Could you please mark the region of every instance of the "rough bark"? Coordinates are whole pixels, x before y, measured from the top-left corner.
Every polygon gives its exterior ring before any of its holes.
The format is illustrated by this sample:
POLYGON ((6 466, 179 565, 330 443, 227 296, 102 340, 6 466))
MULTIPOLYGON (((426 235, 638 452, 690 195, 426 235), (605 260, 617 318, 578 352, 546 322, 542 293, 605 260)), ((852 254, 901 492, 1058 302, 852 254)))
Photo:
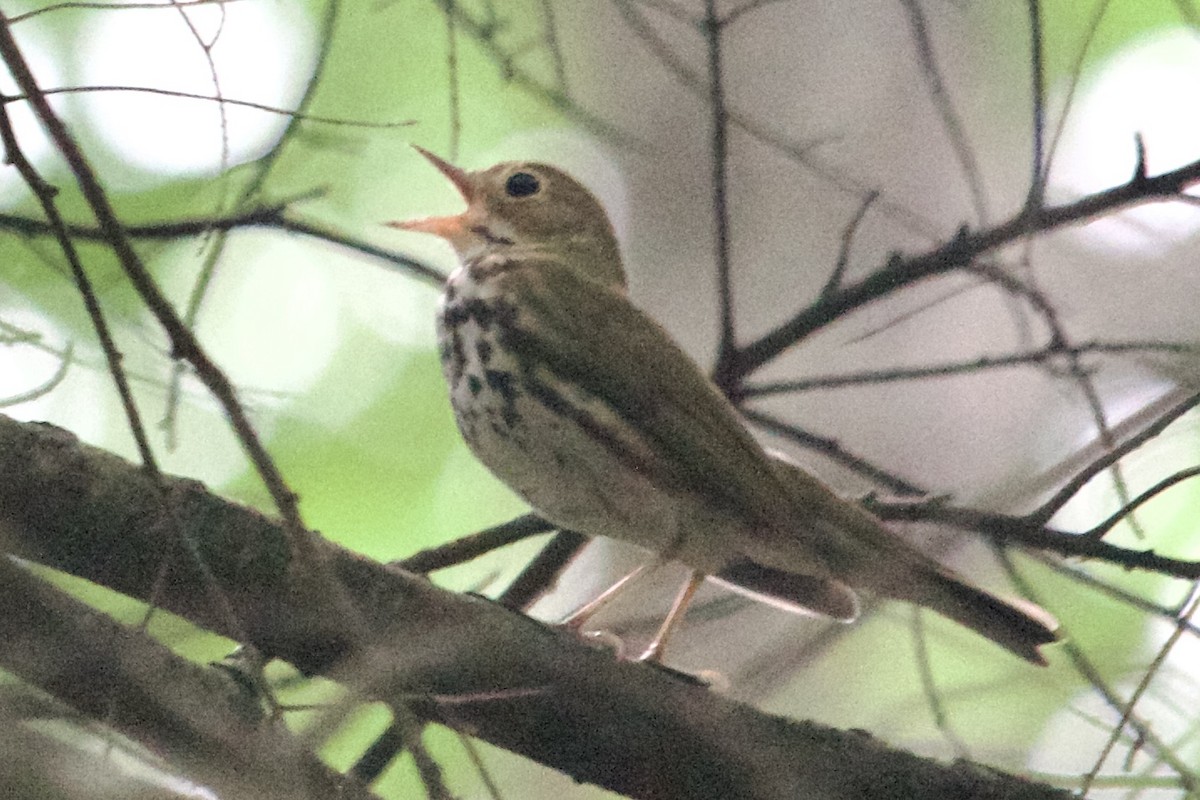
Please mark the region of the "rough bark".
POLYGON ((112 454, 79 443, 71 434, 48 425, 18 423, 0 416, 0 539, 10 552, 156 603, 202 626, 250 643, 268 656, 287 660, 303 671, 338 679, 369 697, 410 704, 418 713, 587 781, 638 798, 1052 798, 1067 798, 1068 793, 966 762, 940 763, 891 748, 862 731, 844 731, 764 714, 666 670, 624 661, 482 598, 443 591, 419 576, 377 563, 314 536, 315 561, 295 556, 278 524, 255 511, 220 498, 192 480, 156 479, 112 454), (342 602, 330 602, 326 587, 340 586, 342 602))

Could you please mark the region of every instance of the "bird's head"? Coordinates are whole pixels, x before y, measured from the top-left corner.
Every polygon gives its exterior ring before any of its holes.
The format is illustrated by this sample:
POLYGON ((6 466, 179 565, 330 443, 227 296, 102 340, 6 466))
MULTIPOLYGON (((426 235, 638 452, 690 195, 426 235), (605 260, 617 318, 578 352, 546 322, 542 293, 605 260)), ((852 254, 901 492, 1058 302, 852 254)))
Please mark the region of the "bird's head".
POLYGON ((606 212, 593 194, 575 179, 555 167, 535 162, 506 162, 475 172, 464 171, 420 147, 416 148, 452 182, 468 205, 465 211, 457 215, 386 223, 395 228, 434 234, 447 240, 463 260, 489 253, 509 253, 515 258, 536 255, 558 258, 587 272, 589 277, 605 284, 623 286, 625 282, 616 238, 606 212))

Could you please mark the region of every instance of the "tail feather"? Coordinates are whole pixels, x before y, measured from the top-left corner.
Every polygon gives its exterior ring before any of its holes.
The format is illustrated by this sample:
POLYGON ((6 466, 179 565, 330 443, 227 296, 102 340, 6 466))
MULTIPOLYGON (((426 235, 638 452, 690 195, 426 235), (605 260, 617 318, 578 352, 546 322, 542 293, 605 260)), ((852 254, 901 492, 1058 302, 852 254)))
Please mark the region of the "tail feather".
POLYGON ((970 584, 917 549, 860 506, 838 498, 828 487, 783 455, 771 452, 776 470, 796 501, 798 518, 796 529, 783 531, 791 538, 765 535, 747 543, 746 555, 755 562, 771 564, 762 575, 746 570, 742 583, 765 586, 785 607, 789 601, 837 617, 819 603, 834 607, 819 590, 834 587, 865 589, 884 596, 925 606, 975 631, 1033 664, 1047 664, 1038 647, 1058 640, 1058 624, 1051 615, 1030 603, 1002 599, 970 584), (837 578, 801 578, 793 585, 770 574, 778 571, 825 574, 837 578), (806 601, 816 596, 818 605, 806 601))
POLYGON ((924 606, 975 631, 1031 663, 1044 666, 1047 662, 1037 648, 1058 640, 1058 622, 1048 613, 1036 605, 1017 599, 1004 599, 968 584, 949 570, 929 561, 927 567, 898 585, 896 581, 884 591, 888 595, 924 606))
MULTIPOLYGON (((1047 664, 1038 647, 1058 640, 1058 623, 1050 614, 1034 604, 1018 599, 1004 599, 968 584, 946 567, 918 555, 902 569, 889 572, 891 579, 884 581, 879 572, 860 584, 880 594, 926 607, 975 631, 1030 663, 1043 666, 1047 664)), ((735 591, 794 613, 816 613, 844 622, 853 622, 859 615, 859 603, 855 591, 841 581, 779 570, 744 558, 727 565, 711 579, 735 591)))
POLYGON ((860 607, 856 593, 847 585, 837 580, 795 573, 772 568, 744 558, 728 564, 710 578, 734 591, 794 613, 812 613, 824 615, 842 622, 853 622, 859 615, 860 607))

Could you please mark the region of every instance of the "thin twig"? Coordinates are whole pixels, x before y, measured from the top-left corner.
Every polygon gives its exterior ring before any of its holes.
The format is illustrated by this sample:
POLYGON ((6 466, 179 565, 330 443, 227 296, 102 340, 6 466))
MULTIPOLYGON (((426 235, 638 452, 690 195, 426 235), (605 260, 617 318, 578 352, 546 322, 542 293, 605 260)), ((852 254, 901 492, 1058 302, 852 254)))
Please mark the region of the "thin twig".
MULTIPOLYGON (((1174 622, 1178 617, 1178 611, 1150 601, 1120 586, 1099 579, 1089 571, 1072 566, 1056 556, 1030 551, 1028 555, 1051 570, 1080 584, 1086 586, 1135 609, 1174 622)), ((1200 637, 1200 627, 1189 620, 1186 624, 1188 632, 1200 637)))
POLYGON ((426 549, 406 558, 392 562, 394 566, 413 572, 428 573, 461 564, 497 549, 527 538, 553 530, 554 525, 534 514, 525 514, 510 521, 452 541, 437 547, 426 549))
POLYGON ((924 610, 919 605, 912 605, 911 612, 916 664, 924 695, 933 717, 935 725, 953 749, 957 757, 965 759, 970 757, 969 749, 964 741, 951 724, 941 693, 937 686, 931 662, 927 636, 924 624, 924 610))
POLYGON ((565 94, 569 94, 569 86, 567 77, 565 60, 561 43, 559 39, 557 19, 553 0, 541 0, 541 9, 546 46, 550 53, 554 72, 557 90, 565 94))
MULTIPOLYGON (((55 12, 65 10, 91 10, 95 11, 141 9, 163 9, 172 7, 161 2, 61 2, 10 17, 8 22, 15 24, 48 12, 55 12)), ((223 5, 227 3, 237 2, 237 0, 173 0, 173 5, 186 6, 223 5)))
POLYGON ((529 609, 537 600, 551 588, 568 565, 587 546, 588 538, 576 532, 563 530, 557 533, 499 596, 496 601, 506 607, 524 611, 529 609))
POLYGON ((492 19, 478 20, 459 4, 445 0, 435 0, 447 13, 452 15, 460 30, 471 37, 504 74, 508 81, 532 94, 569 119, 577 123, 587 130, 607 140, 636 149, 646 149, 646 145, 635 137, 577 103, 569 94, 536 78, 527 71, 514 66, 512 54, 506 51, 497 41, 496 34, 499 23, 492 19))
POLYGON ((1031 118, 1032 132, 1032 170, 1030 188, 1026 203, 1028 209, 1040 208, 1043 204, 1044 192, 1046 183, 1045 160, 1045 82, 1043 56, 1044 43, 1040 0, 1027 0, 1030 29, 1030 70, 1032 110, 1031 118))
POLYGON ((450 123, 448 154, 450 162, 458 161, 462 129, 461 86, 461 78, 458 53, 458 38, 455 16, 447 11, 445 15, 447 42, 447 69, 448 79, 450 123))
MULTIPOLYGON (((1081 794, 1086 795, 1106 760, 1121 737, 1125 727, 1130 721, 1137 703, 1145 693, 1153 680, 1159 673, 1166 659, 1186 630, 1185 622, 1189 622, 1200 605, 1200 593, 1194 585, 1186 608, 1175 622, 1174 630, 1156 654, 1154 660, 1144 672, 1129 699, 1123 706, 1120 718, 1098 756, 1092 769, 1085 775, 1080 788, 1081 794)), ((1180 772, 1180 778, 1190 790, 1194 782, 1193 774, 1189 770, 1180 772)))
POLYGON ((907 15, 921 73, 961 170, 971 196, 977 221, 982 225, 989 217, 986 194, 978 161, 941 73, 929 34, 927 20, 918 0, 899 0, 907 15))
MULTIPOLYGON (((1068 634, 1058 646, 1067 656, 1076 672, 1095 689, 1108 706, 1119 713, 1123 710, 1124 705, 1116 693, 1077 643, 1068 634)), ((1138 741, 1147 742, 1180 777, 1181 781, 1189 791, 1194 787, 1194 779, 1189 768, 1154 731, 1152 727, 1131 713, 1127 723, 1136 731, 1138 741)), ((1010 579, 1023 596, 1044 607, 1044 600, 1037 595, 1032 586, 1016 568, 1009 554, 1001 549, 995 549, 996 554, 1010 579)))
MULTIPOLYGON (((270 204, 219 216, 210 216, 128 226, 125 230, 128 236, 135 239, 158 240, 169 240, 202 235, 210 232, 252 227, 271 228, 304 235, 343 247, 371 257, 380 259, 430 285, 440 287, 445 283, 446 276, 432 267, 409 257, 350 236, 333 227, 285 213, 286 205, 270 204)), ((28 235, 52 235, 54 230, 46 222, 26 217, 0 213, 0 228, 12 230, 28 235)), ((104 231, 95 226, 69 224, 65 226, 70 236, 96 241, 105 241, 104 231)))
POLYGON ((794 393, 942 377, 949 377, 1011 367, 1044 365, 1060 358, 1090 354, 1108 354, 1162 352, 1177 354, 1194 354, 1200 351, 1200 344, 1181 342, 1130 341, 1123 342, 1090 341, 1067 347, 1051 343, 1040 349, 997 356, 982 356, 976 359, 917 367, 886 369, 757 384, 748 384, 741 391, 741 396, 746 398, 787 393, 794 393))
POLYGON ((460 743, 484 785, 484 788, 491 800, 504 800, 499 788, 483 760, 479 749, 469 736, 461 732, 457 732, 460 743))
MULTIPOLYGON (((58 210, 55 198, 58 190, 45 181, 25 155, 17 140, 8 111, 9 98, 0 96, 0 136, 5 152, 5 161, 16 169, 36 198, 46 217, 46 223, 53 234, 67 262, 104 355, 144 468, 154 475, 159 475, 159 469, 147 436, 145 428, 122 363, 123 357, 115 342, 93 286, 85 270, 67 226, 58 210)), ((16 76, 18 71, 9 60, 8 54, 4 53, 5 61, 10 63, 10 70, 16 76)), ((7 25, 3 23, 1 34, 8 34, 7 25)), ((0 24, 4 14, 0 11, 0 24)))
POLYGON ((60 385, 68 373, 73 363, 73 343, 68 342, 65 348, 65 352, 59 357, 59 363, 53 375, 41 384, 26 391, 6 397, 0 397, 0 408, 19 404, 38 399, 48 394, 60 385))
MULTIPOLYGON (((47 96, 67 94, 121 92, 143 93, 213 102, 253 109, 274 114, 283 115, 296 120, 334 126, 376 130, 406 127, 416 124, 413 120, 394 122, 377 122, 304 114, 292 109, 278 107, 256 102, 154 87, 123 85, 81 85, 77 86, 48 88, 40 93, 47 96)), ((28 92, 8 98, 14 100, 29 100, 28 92)))
POLYGON ((1000 545, 1016 545, 1056 553, 1063 556, 1084 558, 1111 563, 1127 569, 1137 569, 1189 580, 1200 580, 1200 562, 1162 556, 1150 550, 1134 550, 1114 545, 1100 539, 1049 527, 1024 516, 1016 516, 949 505, 942 502, 893 502, 871 501, 869 509, 882 519, 889 521, 921 522, 948 526, 977 533, 1000 545))
MULTIPOLYGON (((1114 435, 1098 390, 1090 372, 1083 365, 1081 356, 1071 352, 1070 337, 1053 304, 1046 302, 1037 308, 1049 330, 1051 344, 1061 346, 1067 353, 1066 357, 1067 373, 1082 394, 1102 443, 1107 450, 1115 445, 1114 435)), ((1021 283, 1022 287, 1028 285, 1034 297, 1040 298, 1045 297, 1036 285, 1036 274, 1032 268, 1033 238, 1026 238, 1023 243, 1022 262, 1025 268, 1025 277, 1021 283)), ((1110 474, 1121 503, 1128 503, 1129 495, 1127 484, 1119 465, 1114 465, 1110 474)), ((1128 517, 1128 524, 1141 539, 1145 537, 1135 517, 1128 517)), ((1137 180, 1145 179, 1144 173, 1137 180)))
POLYGON ((421 279, 428 284, 440 288, 446 282, 446 275, 427 265, 402 254, 396 253, 350 236, 333 227, 287 215, 280 218, 267 227, 276 227, 282 230, 306 235, 347 248, 359 253, 381 259, 414 277, 421 279))
POLYGON ((230 156, 227 104, 223 94, 220 77, 212 52, 213 48, 219 40, 227 18, 224 6, 219 6, 220 22, 210 39, 206 41, 187 12, 186 5, 178 0, 170 0, 171 6, 175 8, 194 40, 200 48, 207 66, 219 115, 221 138, 221 152, 218 173, 223 175, 228 167, 230 156))
MULTIPOLYGON (((828 141, 828 137, 799 142, 749 115, 727 107, 727 122, 784 155, 838 191, 859 198, 877 190, 866 182, 849 175, 841 168, 830 164, 818 157, 816 150, 828 141)), ((685 88, 701 97, 707 97, 710 90, 708 82, 681 57, 676 54, 632 0, 611 0, 630 30, 685 88)), ((939 228, 932 220, 914 212, 905 205, 882 195, 876 204, 882 214, 908 230, 930 240, 936 240, 939 228)))
POLYGON ((1043 181, 1048 180, 1059 145, 1066 128, 1067 119, 1084 72, 1083 66, 1091 46, 1095 41, 1102 20, 1110 4, 1110 0, 1099 0, 1094 11, 1089 20, 1088 28, 1074 62, 1068 73, 1069 77, 1062 111, 1059 116, 1047 150, 1041 172, 1043 181))
POLYGON ((713 374, 715 381, 727 394, 732 386, 724 381, 727 370, 736 354, 736 345, 733 314, 731 245, 727 191, 728 185, 728 137, 722 61, 722 29, 717 14, 715 0, 706 0, 704 24, 708 65, 710 127, 712 210, 720 321, 720 328, 716 362, 713 374))
POLYGON ((1090 480, 1116 463, 1121 459, 1161 433, 1171 424, 1200 404, 1200 392, 1189 396, 1162 412, 1158 418, 1140 432, 1119 445, 1112 447, 1109 451, 1086 466, 1057 492, 1037 509, 1025 517, 1037 525, 1046 523, 1079 492, 1090 480))
POLYGON ((868 461, 847 451, 840 443, 833 439, 819 436, 783 421, 764 412, 739 406, 739 410, 746 419, 768 431, 801 446, 819 453, 834 462, 862 476, 892 492, 902 495, 918 496, 928 494, 923 488, 868 461))
MULTIPOLYGON (((251 176, 233 202, 234 209, 241 209, 261 190, 287 144, 299 129, 300 122, 304 119, 314 97, 326 64, 331 45, 334 28, 340 6, 336 0, 332 0, 327 5, 321 32, 317 40, 321 42, 314 69, 293 114, 288 115, 284 131, 269 151, 253 163, 251 176)), ((220 258, 224 252, 226 228, 219 230, 213 229, 216 236, 189 293, 184 315, 184 324, 192 330, 197 323, 203 302, 216 274, 220 258)), ((172 365, 160 428, 165 432, 169 449, 175 447, 177 434, 177 419, 183 376, 183 364, 176 362, 172 365)))
MULTIPOLYGON (((74 342, 69 342, 62 347, 58 347, 48 344, 37 334, 31 331, 26 331, 0 319, 0 344, 9 345, 18 344, 33 348, 61 360, 69 358, 73 366, 77 366, 97 371, 105 370, 107 366, 102 356, 97 360, 76 353, 74 342)), ((132 386, 139 384, 160 389, 164 386, 164 382, 152 374, 126 369, 126 374, 132 386)), ((243 387, 243 391, 248 394, 276 399, 288 393, 243 387)))
POLYGON ((1173 199, 1186 188, 1200 180, 1200 159, 1135 184, 1128 183, 1061 205, 1022 211, 999 225, 974 232, 963 230, 950 241, 935 250, 907 258, 894 258, 857 282, 846 286, 829 297, 821 298, 757 340, 742 348, 736 367, 739 374, 746 375, 758 369, 804 338, 853 311, 929 278, 964 268, 984 254, 1014 242, 1032 233, 1043 233, 1089 220, 1125 207, 1150 200, 1173 199))
POLYGON ((699 20, 690 12, 671 0, 636 0, 640 5, 663 13, 677 20, 691 25, 695 25, 699 24, 699 20))
POLYGON ((453 796, 446 785, 439 765, 426 748, 422 739, 423 723, 405 704, 392 704, 393 724, 398 729, 406 750, 411 755, 419 777, 422 782, 428 800, 454 800, 453 796))
POLYGON ((1139 507, 1173 486, 1200 474, 1200 466, 1179 471, 1161 480, 1135 498, 1126 502, 1120 509, 1082 535, 1095 538, 1101 538, 1113 528, 1132 514, 1139 507))
MULTIPOLYGON (((341 5, 340 0, 328 0, 317 38, 320 43, 312 73, 295 108, 286 114, 287 120, 284 130, 269 151, 253 163, 253 175, 235 202, 235 207, 239 208, 260 192, 288 144, 293 140, 302 123, 309 122, 364 128, 382 127, 378 123, 364 123, 336 118, 332 119, 310 115, 308 111, 315 99, 328 64, 341 5)), ((412 125, 413 121, 381 125, 388 128, 412 125)))
POLYGON ((726 25, 736 22, 739 18, 757 11, 768 6, 783 0, 745 0, 743 4, 729 11, 722 21, 726 25))
POLYGON ((103 188, 85 156, 40 89, 12 34, 8 19, 0 11, 0 56, 7 65, 15 83, 26 96, 34 112, 68 165, 108 244, 116 255, 131 283, 164 330, 171 342, 173 356, 189 360, 201 380, 217 398, 297 543, 306 542, 295 495, 287 485, 239 402, 234 388, 222 371, 213 363, 161 292, 130 242, 103 188))
POLYGON ((835 266, 821 291, 820 296, 825 297, 836 291, 841 285, 849 262, 850 252, 854 238, 870 207, 879 197, 879 191, 871 191, 862 200, 856 212, 844 229, 835 266))

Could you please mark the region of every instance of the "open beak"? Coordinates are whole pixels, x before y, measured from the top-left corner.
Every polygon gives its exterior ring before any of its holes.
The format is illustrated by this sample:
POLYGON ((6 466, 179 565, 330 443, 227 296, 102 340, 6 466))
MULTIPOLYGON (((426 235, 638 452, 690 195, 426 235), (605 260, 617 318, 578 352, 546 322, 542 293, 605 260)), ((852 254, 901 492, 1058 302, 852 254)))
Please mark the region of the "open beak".
MULTIPOLYGON (((431 217, 413 220, 387 222, 386 225, 397 229, 434 234, 452 242, 461 237, 467 228, 466 218, 468 211, 461 214, 441 217, 431 217)), ((421 147, 413 145, 415 149, 431 162, 436 168, 452 182, 469 207, 472 201, 475 191, 470 175, 465 171, 453 165, 421 147)))

